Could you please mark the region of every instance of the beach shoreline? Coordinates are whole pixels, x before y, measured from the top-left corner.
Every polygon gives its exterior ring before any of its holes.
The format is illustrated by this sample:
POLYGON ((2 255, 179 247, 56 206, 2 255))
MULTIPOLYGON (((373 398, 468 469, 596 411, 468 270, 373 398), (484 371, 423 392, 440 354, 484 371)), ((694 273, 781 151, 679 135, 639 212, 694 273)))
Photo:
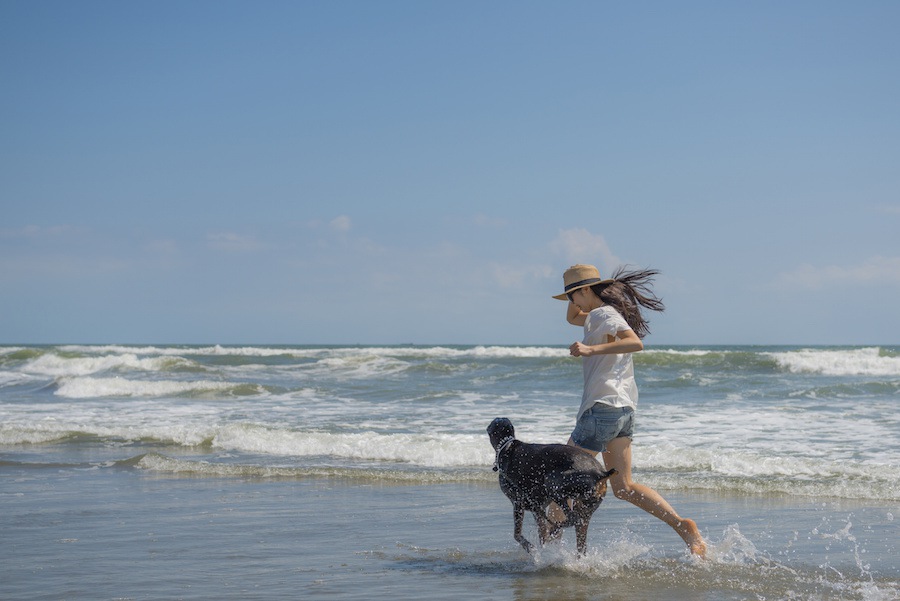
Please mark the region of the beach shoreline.
MULTIPOLYGON (((621 501, 609 498, 592 520, 587 556, 576 556, 573 534, 567 532, 562 543, 528 555, 512 540, 512 509, 498 487, 480 482, 435 484, 361 483, 339 479, 187 478, 119 468, 84 470, 13 467, 1 467, 4 512, 0 524, 4 536, 0 597, 7 599, 292 599, 381 599, 448 598, 539 599, 551 597, 594 599, 636 598, 681 600, 708 599, 888 599, 879 595, 900 592, 900 572, 892 563, 898 531, 891 504, 852 500, 823 501, 766 495, 754 497, 663 490, 680 513, 695 518, 711 544, 711 558, 703 563, 691 558, 676 535, 660 522, 621 501)), ((525 535, 535 537, 531 518, 527 518, 525 535)))

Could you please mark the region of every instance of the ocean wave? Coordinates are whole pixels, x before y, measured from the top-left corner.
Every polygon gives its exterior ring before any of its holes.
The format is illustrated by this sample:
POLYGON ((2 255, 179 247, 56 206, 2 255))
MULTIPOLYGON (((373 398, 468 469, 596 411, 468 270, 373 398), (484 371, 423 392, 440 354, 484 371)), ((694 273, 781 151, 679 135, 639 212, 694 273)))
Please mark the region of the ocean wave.
POLYGON ((23 425, 7 424, 0 427, 0 444, 35 444, 65 442, 69 443, 115 441, 140 441, 146 444, 170 444, 182 447, 204 447, 220 451, 295 458, 310 457, 327 457, 333 460, 375 462, 433 468, 455 468, 493 465, 494 455, 486 436, 467 434, 426 434, 362 432, 356 433, 338 433, 293 430, 248 423, 218 425, 199 422, 162 425, 112 425, 98 426, 45 422, 38 425, 23 425))
POLYGON ((289 479, 328 478, 350 481, 420 484, 435 484, 451 482, 477 481, 492 482, 497 476, 490 470, 471 469, 467 470, 412 469, 392 465, 358 467, 346 466, 275 466, 239 464, 177 458, 155 453, 149 453, 121 461, 116 464, 123 467, 133 467, 151 472, 186 477, 289 479))
POLYGON ((792 391, 788 394, 788 398, 829 399, 850 399, 862 396, 868 397, 891 396, 900 394, 900 379, 865 381, 855 383, 841 383, 830 385, 805 388, 792 391))
POLYGON ((345 347, 310 349, 311 353, 322 356, 343 357, 350 357, 355 356, 370 357, 374 356, 415 359, 437 359, 482 358, 540 358, 568 356, 568 350, 560 347, 534 346, 480 346, 432 346, 360 347, 345 347))
POLYGON ((731 370, 769 372, 785 371, 790 373, 835 376, 860 376, 891 377, 900 376, 900 356, 895 352, 879 347, 855 348, 807 348, 803 349, 751 348, 738 347, 731 349, 722 348, 676 349, 649 349, 634 355, 637 367, 709 370, 731 370))
POLYGON ((44 381, 40 378, 29 374, 9 371, 0 371, 0 388, 24 385, 44 381))
MULTIPOLYGON (((204 371, 220 366, 245 366, 257 363, 270 366, 316 368, 351 371, 360 377, 401 372, 407 368, 422 369, 423 364, 437 367, 440 362, 521 360, 554 361, 569 358, 568 349, 560 346, 506 346, 502 345, 456 346, 348 346, 344 347, 250 346, 187 346, 66 345, 46 348, 0 347, 0 365, 19 363, 18 371, 54 376, 85 375, 117 370, 168 371, 204 371)), ((761 372, 781 371, 838 376, 866 375, 883 377, 900 376, 900 356, 895 352, 878 347, 862 348, 831 348, 781 349, 777 347, 735 347, 683 348, 648 348, 634 357, 638 367, 710 370, 757 370, 761 372)))
MULTIPOLYGON (((128 441, 161 449, 199 449, 214 460, 173 459, 154 453, 137 466, 143 469, 202 476, 243 477, 341 477, 373 480, 488 481, 497 477, 491 469, 494 453, 483 434, 345 432, 301 431, 247 423, 220 425, 196 423, 161 426, 81 427, 67 430, 60 424, 26 428, 0 427, 0 444, 99 444, 116 450, 128 441)), ((873 461, 845 461, 807 456, 785 455, 777 456, 747 449, 687 448, 664 444, 642 444, 634 450, 635 479, 659 490, 703 490, 745 494, 900 501, 900 465, 873 461)))
POLYGON ((49 419, 37 423, 27 424, 6 423, 0 426, 0 445, 26 445, 59 444, 78 445, 85 444, 115 447, 124 444, 145 444, 163 446, 174 446, 179 448, 208 447, 211 439, 215 434, 214 426, 203 424, 186 424, 159 426, 153 425, 116 425, 100 426, 87 423, 74 424, 49 419))
POLYGON ((662 488, 694 488, 704 490, 732 491, 748 494, 779 494, 793 496, 828 497, 855 499, 883 499, 900 500, 900 466, 878 462, 865 462, 782 455, 765 455, 747 450, 678 448, 667 445, 643 445, 635 449, 634 458, 635 465, 651 485, 662 488))
POLYGON ((275 429, 262 426, 242 424, 227 426, 221 429, 212 440, 213 447, 243 452, 273 454, 293 457, 314 456, 325 456, 342 459, 389 462, 432 467, 454 467, 492 464, 494 457, 486 436, 462 434, 408 434, 367 432, 353 433, 330 433, 314 431, 310 432, 275 429))
POLYGON ((0 346, 0 359, 10 356, 18 355, 24 351, 29 351, 28 347, 6 346, 4 347, 0 346))
POLYGON ((119 371, 138 371, 151 372, 174 371, 201 371, 202 369, 188 361, 179 357, 149 357, 141 358, 134 353, 94 356, 69 357, 53 353, 45 353, 27 362, 20 367, 20 371, 27 374, 56 377, 81 376, 104 372, 119 371))
POLYGON ((202 346, 185 346, 177 345, 161 347, 157 346, 105 345, 63 345, 57 348, 62 352, 92 355, 99 354, 125 354, 148 355, 191 355, 200 356, 207 355, 211 356, 234 355, 261 356, 271 356, 281 354, 291 354, 295 351, 284 348, 228 347, 220 345, 202 346))
POLYGON ((634 355, 634 360, 637 367, 712 370, 719 372, 723 370, 758 370, 764 372, 774 371, 778 364, 768 353, 757 350, 719 349, 668 349, 647 349, 634 355))
POLYGON ((781 368, 792 373, 807 373, 834 376, 900 376, 900 357, 882 351, 880 347, 852 349, 806 349, 768 353, 781 368))
POLYGON ((320 359, 314 364, 308 367, 309 371, 316 373, 328 374, 357 379, 386 376, 403 372, 411 365, 407 362, 390 357, 386 357, 379 355, 351 355, 343 357, 328 357, 320 359))
POLYGON ((164 346, 92 345, 64 345, 57 348, 63 352, 91 355, 100 354, 169 355, 198 356, 281 357, 313 358, 357 356, 365 356, 435 358, 484 357, 515 358, 568 356, 567 348, 543 346, 506 346, 502 345, 454 346, 417 346, 413 345, 393 346, 311 346, 307 347, 289 346, 280 347, 234 346, 213 345, 209 346, 164 346))
MULTIPOLYGON (((900 486, 896 478, 896 470, 886 466, 865 466, 861 469, 851 469, 832 466, 805 466, 812 471, 823 473, 817 477, 786 470, 773 470, 765 473, 739 474, 727 469, 724 473, 716 471, 661 469, 642 464, 639 481, 659 490, 696 490, 747 495, 775 495, 820 498, 838 498, 862 500, 900 500, 900 486)), ((150 453, 142 458, 136 467, 161 472, 177 472, 185 475, 231 477, 281 477, 286 478, 321 477, 359 479, 373 481, 405 481, 426 483, 456 481, 494 482, 497 476, 490 468, 490 461, 479 465, 446 466, 367 460, 356 465, 299 461, 300 465, 239 464, 200 460, 175 459, 150 453)))
POLYGON ((60 430, 51 428, 19 427, 6 425, 0 427, 0 445, 21 445, 25 444, 36 445, 62 441, 66 439, 70 439, 74 434, 68 430, 60 430))
POLYGON ((155 380, 149 381, 118 378, 77 377, 60 379, 55 395, 76 399, 85 399, 105 397, 191 397, 206 395, 245 397, 264 394, 268 391, 261 385, 250 383, 242 383, 201 380, 187 381, 165 380, 155 380))

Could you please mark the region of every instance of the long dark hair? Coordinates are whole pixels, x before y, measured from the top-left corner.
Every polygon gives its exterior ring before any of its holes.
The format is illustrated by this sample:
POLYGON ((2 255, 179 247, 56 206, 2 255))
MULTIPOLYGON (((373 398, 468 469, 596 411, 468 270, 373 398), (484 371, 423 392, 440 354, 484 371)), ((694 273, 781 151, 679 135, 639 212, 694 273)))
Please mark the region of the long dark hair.
POLYGON ((633 271, 626 271, 626 267, 619 267, 612 275, 613 283, 599 284, 590 287, 594 292, 604 303, 613 307, 620 313, 634 332, 642 339, 650 332, 647 321, 641 313, 641 307, 651 310, 660 312, 664 311, 665 307, 661 299, 656 296, 650 288, 653 278, 660 273, 656 269, 644 269, 633 271))

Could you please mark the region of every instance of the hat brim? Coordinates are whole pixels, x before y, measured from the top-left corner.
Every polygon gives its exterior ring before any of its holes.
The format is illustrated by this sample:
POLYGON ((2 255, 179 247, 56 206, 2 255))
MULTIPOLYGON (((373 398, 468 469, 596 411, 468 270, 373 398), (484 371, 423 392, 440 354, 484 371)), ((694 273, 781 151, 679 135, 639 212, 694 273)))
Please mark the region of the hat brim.
POLYGON ((600 280, 575 286, 560 295, 555 295, 551 297, 558 300, 568 301, 568 295, 575 291, 586 287, 590 287, 603 284, 610 284, 616 281, 613 279, 607 279, 603 280, 600 280))

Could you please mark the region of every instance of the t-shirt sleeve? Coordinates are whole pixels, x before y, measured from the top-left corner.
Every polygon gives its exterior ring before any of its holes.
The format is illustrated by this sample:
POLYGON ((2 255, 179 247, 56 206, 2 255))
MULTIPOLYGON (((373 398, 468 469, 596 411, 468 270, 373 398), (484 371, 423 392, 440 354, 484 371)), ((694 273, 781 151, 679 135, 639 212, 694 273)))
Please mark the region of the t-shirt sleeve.
POLYGON ((610 308, 606 310, 599 310, 591 311, 584 323, 584 344, 598 344, 606 341, 606 336, 614 336, 623 330, 630 330, 631 328, 622 316, 614 309, 610 308))
POLYGON ((609 333, 613 335, 625 330, 631 330, 632 328, 618 311, 611 311, 607 320, 608 326, 611 330, 609 333))
POLYGON ((606 341, 606 335, 615 336, 620 331, 632 329, 625 320, 616 310, 610 308, 603 311, 593 311, 589 314, 584 327, 585 334, 584 338, 585 344, 595 344, 606 341))

